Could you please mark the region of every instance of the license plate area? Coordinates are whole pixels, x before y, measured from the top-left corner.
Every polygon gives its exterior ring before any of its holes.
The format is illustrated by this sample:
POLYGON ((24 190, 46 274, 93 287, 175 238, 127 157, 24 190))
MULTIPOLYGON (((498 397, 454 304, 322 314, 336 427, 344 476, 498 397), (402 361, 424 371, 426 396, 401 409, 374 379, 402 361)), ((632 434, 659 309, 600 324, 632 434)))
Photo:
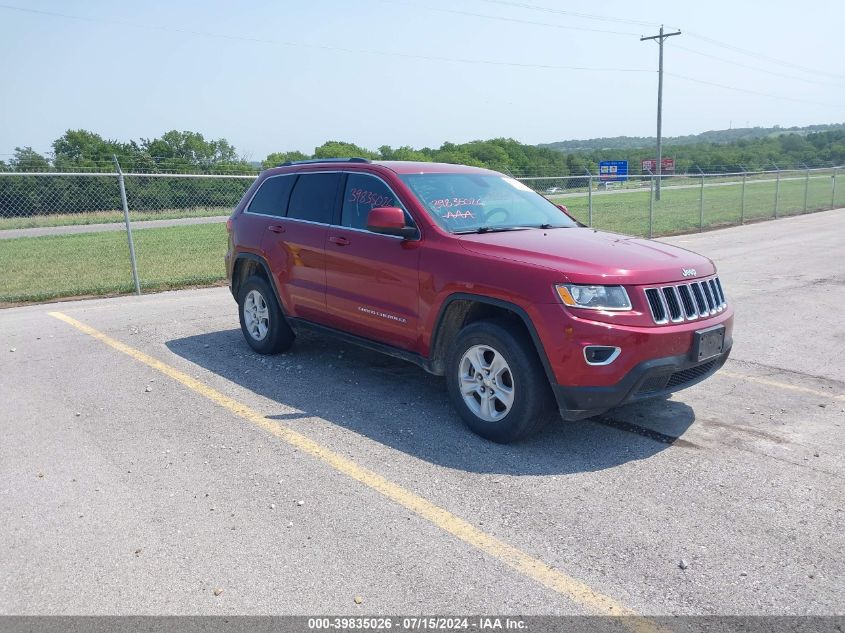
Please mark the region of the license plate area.
POLYGON ((720 355, 724 351, 725 325, 718 325, 694 332, 692 354, 692 359, 698 362, 706 361, 720 355))

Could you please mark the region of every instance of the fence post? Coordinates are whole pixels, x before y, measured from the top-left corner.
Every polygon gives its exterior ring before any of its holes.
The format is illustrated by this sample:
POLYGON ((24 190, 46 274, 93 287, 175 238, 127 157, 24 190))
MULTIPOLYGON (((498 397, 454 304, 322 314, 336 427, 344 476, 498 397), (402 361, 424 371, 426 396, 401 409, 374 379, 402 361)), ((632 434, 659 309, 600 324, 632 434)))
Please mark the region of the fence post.
POLYGON ((740 224, 744 224, 745 209, 746 201, 746 188, 747 172, 743 166, 743 173, 741 195, 741 205, 740 224))
POLYGON ((779 196, 780 182, 780 171, 779 167, 775 164, 775 167, 777 171, 776 178, 775 204, 774 207, 774 218, 778 217, 779 196))
POLYGON ((589 178, 588 179, 588 226, 591 227, 593 226, 593 203, 592 199, 593 181, 593 177, 591 172, 589 168, 585 168, 589 178))
POLYGON ((806 213, 808 205, 808 189, 809 185, 810 169, 804 164, 806 170, 805 183, 804 199, 803 206, 803 212, 806 213))
POLYGON ((704 172, 699 168, 701 167, 696 166, 700 173, 701 177, 700 191, 699 208, 699 229, 703 231, 704 217, 704 172))
POLYGON ((132 273, 134 282, 136 295, 141 295, 140 285, 139 282, 134 244, 129 214, 124 177, 123 173, 116 155, 112 155, 118 175, 119 186, 127 234, 132 273))
POLYGON ((835 208, 836 185, 836 166, 833 170, 832 180, 832 184, 831 205, 831 209, 835 208))
POLYGON ((649 213, 649 218, 648 237, 651 238, 653 237, 653 225, 654 203, 654 184, 655 186, 654 178, 654 174, 649 170, 648 170, 650 177, 650 190, 649 213))

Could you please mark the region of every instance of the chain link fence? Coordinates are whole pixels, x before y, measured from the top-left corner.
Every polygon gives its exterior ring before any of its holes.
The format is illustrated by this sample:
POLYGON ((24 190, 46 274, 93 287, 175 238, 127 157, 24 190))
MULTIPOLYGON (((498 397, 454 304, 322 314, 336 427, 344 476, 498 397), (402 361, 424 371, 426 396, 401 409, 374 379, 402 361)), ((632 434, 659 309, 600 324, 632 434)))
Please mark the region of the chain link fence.
POLYGON ((0 303, 47 300, 62 297, 119 294, 219 283, 226 277, 223 260, 227 242, 225 221, 256 175, 184 175, 96 173, 4 173, 0 175, 0 303), (121 196, 122 186, 126 201, 125 208, 121 196))
MULTIPOLYGON (((100 173, 38 173, 0 172, 0 304, 49 300, 63 297, 118 294, 221 283, 225 277, 223 258, 227 243, 225 221, 256 175, 100 173), (121 181, 126 203, 122 200, 121 181)), ((660 176, 659 196, 654 175, 629 176, 626 181, 610 183, 590 173, 557 177, 523 177, 518 179, 556 204, 566 205, 570 213, 583 223, 601 229, 642 236, 666 235, 845 206, 845 184, 841 180, 842 168, 809 169, 660 176)))
POLYGON ((706 174, 632 175, 621 181, 604 181, 595 175, 553 177, 524 177, 519 180, 556 203, 565 205, 571 214, 584 224, 605 230, 648 237, 676 234, 845 206, 845 191, 843 187, 841 167, 706 174))

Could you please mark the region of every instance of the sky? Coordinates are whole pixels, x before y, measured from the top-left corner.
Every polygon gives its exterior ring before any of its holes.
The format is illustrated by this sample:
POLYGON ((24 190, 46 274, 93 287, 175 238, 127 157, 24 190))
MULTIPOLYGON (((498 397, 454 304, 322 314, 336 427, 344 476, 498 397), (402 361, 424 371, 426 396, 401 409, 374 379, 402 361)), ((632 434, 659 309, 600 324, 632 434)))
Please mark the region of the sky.
POLYGON ((97 0, 10 0, 0 3, 0 159, 6 159, 18 145, 49 153, 52 141, 69 129, 84 128, 116 140, 151 138, 171 129, 198 131, 208 138, 227 138, 247 160, 261 160, 270 152, 298 150, 308 153, 327 140, 346 140, 374 150, 382 145, 439 147, 442 143, 506 137, 529 143, 623 135, 655 135, 658 45, 639 36, 656 34, 660 24, 683 33, 666 40, 663 133, 670 136, 735 127, 845 122, 845 2, 820 0, 805 4, 788 1, 634 2, 610 0, 590 4, 550 0, 255 0, 245 3, 204 0, 147 0, 133 3, 97 0))

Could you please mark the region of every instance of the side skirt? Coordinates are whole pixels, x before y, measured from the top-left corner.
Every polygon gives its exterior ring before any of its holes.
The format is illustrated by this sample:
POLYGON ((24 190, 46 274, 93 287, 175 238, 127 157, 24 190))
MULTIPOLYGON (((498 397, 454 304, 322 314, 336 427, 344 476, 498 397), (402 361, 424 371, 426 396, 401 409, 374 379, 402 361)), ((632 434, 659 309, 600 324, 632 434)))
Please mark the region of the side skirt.
POLYGON ((330 337, 396 358, 416 365, 430 373, 434 373, 431 362, 421 355, 342 331, 299 318, 288 317, 288 321, 294 332, 309 331, 330 337))

